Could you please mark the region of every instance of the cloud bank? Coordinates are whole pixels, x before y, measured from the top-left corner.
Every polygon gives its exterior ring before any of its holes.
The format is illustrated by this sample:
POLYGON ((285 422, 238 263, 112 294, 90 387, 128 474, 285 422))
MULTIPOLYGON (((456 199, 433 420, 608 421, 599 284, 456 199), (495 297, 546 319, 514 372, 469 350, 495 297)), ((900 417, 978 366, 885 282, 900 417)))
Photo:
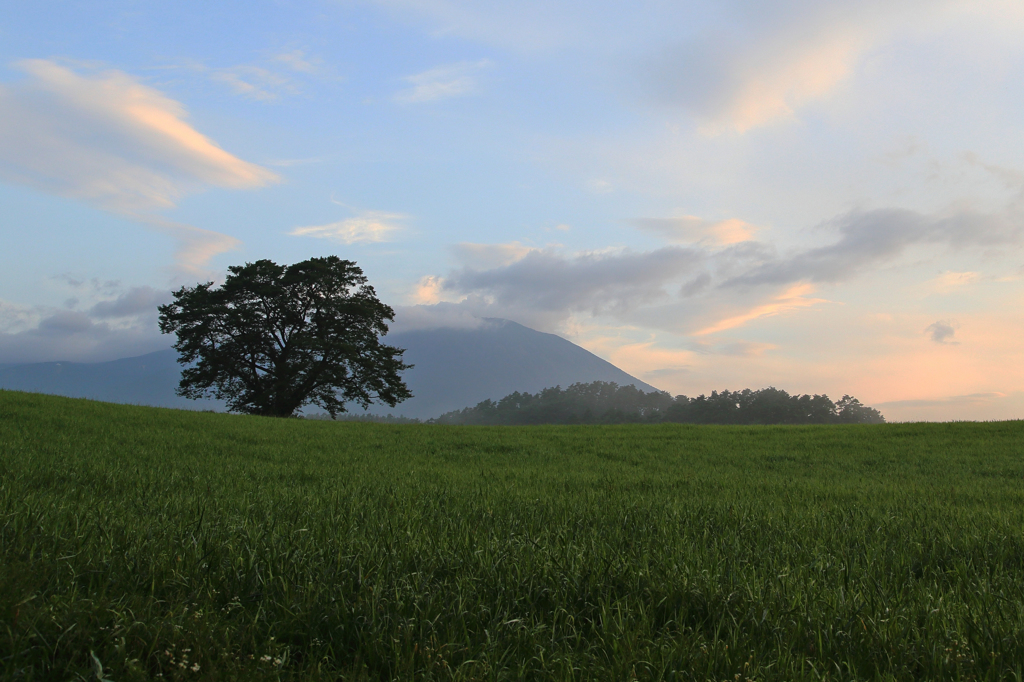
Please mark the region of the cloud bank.
MULTIPOLYGON (((991 214, 961 210, 932 215, 901 209, 856 211, 838 216, 820 227, 821 236, 833 235, 833 241, 827 245, 781 252, 774 244, 752 240, 753 228, 739 220, 713 222, 694 217, 633 220, 639 228, 690 244, 666 246, 647 251, 624 249, 566 254, 557 248, 528 248, 520 244, 460 244, 453 250, 463 265, 444 276, 436 275, 421 280, 413 300, 422 304, 443 302, 457 305, 480 317, 506 317, 543 330, 557 330, 575 315, 610 318, 622 324, 645 326, 693 337, 709 336, 744 326, 756 319, 794 313, 831 302, 815 293, 820 287, 846 283, 882 267, 898 267, 914 249, 953 251, 1018 248, 1024 236, 1024 225, 1014 207, 991 214)), ((939 281, 959 287, 975 280, 976 272, 944 274, 939 281)), ((931 326, 928 331, 936 342, 952 343, 952 328, 931 326)))
POLYGON ((77 309, 78 298, 68 299, 72 309, 34 308, 20 306, 0 300, 0 363, 22 363, 60 360, 86 362, 103 361, 138 355, 169 347, 172 339, 159 334, 157 327, 157 306, 170 302, 171 292, 147 287, 136 287, 124 291, 116 282, 106 286, 70 281, 70 286, 88 296, 120 291, 117 296, 103 298, 85 309, 77 309))

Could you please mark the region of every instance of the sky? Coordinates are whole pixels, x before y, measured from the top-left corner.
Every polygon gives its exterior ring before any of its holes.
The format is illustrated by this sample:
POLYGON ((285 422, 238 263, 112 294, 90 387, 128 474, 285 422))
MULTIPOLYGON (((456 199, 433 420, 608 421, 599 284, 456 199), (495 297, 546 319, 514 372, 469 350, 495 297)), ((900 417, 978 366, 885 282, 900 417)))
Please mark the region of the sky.
POLYGON ((795 393, 853 395, 895 420, 1024 419, 1024 4, 1017 0, 632 0, 517 0, 93 1, 8 0, 0 17, 0 363, 110 360, 169 347, 174 339, 158 334, 155 309, 179 287, 223 279, 227 267, 264 258, 285 264, 332 254, 355 261, 396 316, 391 330, 476 325, 485 317, 504 318, 562 336, 673 395, 774 386, 795 393))

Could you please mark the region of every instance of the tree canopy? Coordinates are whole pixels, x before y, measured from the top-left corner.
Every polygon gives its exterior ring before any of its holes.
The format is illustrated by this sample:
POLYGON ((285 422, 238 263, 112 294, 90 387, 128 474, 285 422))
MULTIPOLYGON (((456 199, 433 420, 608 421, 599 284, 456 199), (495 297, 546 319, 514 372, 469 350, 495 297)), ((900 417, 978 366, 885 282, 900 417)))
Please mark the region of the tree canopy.
POLYGON ((716 424, 803 424, 884 423, 884 417, 876 410, 847 395, 836 403, 824 395, 793 395, 773 387, 757 390, 711 392, 710 396, 701 395, 695 398, 679 395, 674 398, 666 392, 644 392, 631 385, 619 386, 613 382, 577 383, 565 388, 547 388, 535 394, 515 392, 497 401, 485 400, 473 407, 447 413, 435 419, 433 423, 496 425, 609 423, 651 423, 666 422, 716 424))
POLYGON ((412 366, 401 362, 404 350, 381 343, 395 312, 379 300, 360 268, 354 262, 331 256, 283 266, 266 259, 230 268, 224 284, 217 288, 212 281, 174 291, 174 301, 159 308, 160 331, 177 334, 178 361, 185 365, 177 394, 192 399, 212 396, 225 401, 230 411, 269 416, 290 416, 306 404, 318 405, 333 416, 346 411, 345 403, 353 402, 366 409, 375 400, 393 406, 412 395, 399 375, 412 366))

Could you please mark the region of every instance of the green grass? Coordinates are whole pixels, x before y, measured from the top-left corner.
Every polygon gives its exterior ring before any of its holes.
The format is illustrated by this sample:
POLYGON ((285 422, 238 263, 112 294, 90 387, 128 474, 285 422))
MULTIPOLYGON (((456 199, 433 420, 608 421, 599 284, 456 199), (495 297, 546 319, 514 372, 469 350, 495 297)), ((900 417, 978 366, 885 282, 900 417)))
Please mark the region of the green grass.
POLYGON ((278 420, 122 406, 0 391, 0 672, 4 679, 357 680, 565 680, 1022 679, 1024 659, 1024 422, 802 427, 615 426, 487 428, 278 420))

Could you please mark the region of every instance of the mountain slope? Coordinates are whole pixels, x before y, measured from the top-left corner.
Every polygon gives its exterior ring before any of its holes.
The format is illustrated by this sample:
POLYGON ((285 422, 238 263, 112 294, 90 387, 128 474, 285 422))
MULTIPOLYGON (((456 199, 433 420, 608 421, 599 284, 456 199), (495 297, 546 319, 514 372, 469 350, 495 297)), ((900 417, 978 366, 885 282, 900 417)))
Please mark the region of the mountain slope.
MULTIPOLYGON (((582 348, 556 335, 542 333, 507 320, 487 320, 477 329, 435 329, 389 334, 384 342, 406 349, 405 361, 416 366, 403 375, 415 397, 395 407, 372 405, 371 413, 392 413, 427 419, 451 410, 472 406, 485 399, 496 399, 516 391, 534 392, 556 385, 566 386, 578 382, 606 381, 634 385, 645 391, 656 390, 582 348)), ((220 409, 216 401, 189 401, 173 394, 181 373, 174 350, 165 350, 141 356, 102 363, 50 362, 0 368, 0 388, 47 393, 125 403, 194 409, 220 409)))
MULTIPOLYGON (((657 390, 588 351, 556 335, 539 332, 511 321, 490 319, 477 329, 437 329, 405 332, 387 336, 386 343, 407 349, 404 360, 416 366, 405 374, 406 382, 415 397, 398 405, 394 411, 411 417, 428 418, 452 410, 475 405, 485 399, 497 399, 516 391, 536 392, 544 388, 560 385, 564 387, 577 382, 608 381, 622 385, 633 384, 645 391, 657 390)), ((388 411, 386 407, 374 406, 372 412, 388 411)))

